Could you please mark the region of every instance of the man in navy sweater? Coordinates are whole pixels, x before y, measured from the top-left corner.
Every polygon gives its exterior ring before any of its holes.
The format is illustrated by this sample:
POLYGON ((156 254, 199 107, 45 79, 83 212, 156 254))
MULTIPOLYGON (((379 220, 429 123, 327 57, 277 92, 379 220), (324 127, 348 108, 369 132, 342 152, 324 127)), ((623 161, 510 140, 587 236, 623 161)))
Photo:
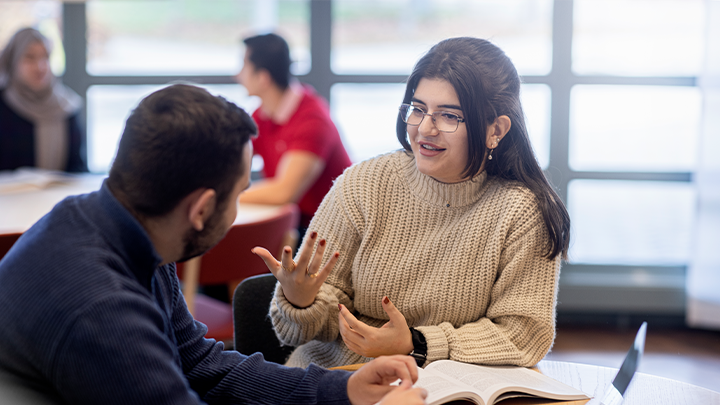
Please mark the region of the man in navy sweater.
POLYGON ((202 254, 222 239, 236 217, 238 195, 249 186, 252 146, 249 139, 258 132, 253 121, 242 109, 195 86, 174 85, 146 97, 129 116, 110 175, 98 192, 66 198, 21 237, 0 263, 0 373, 13 389, 26 389, 34 400, 54 403, 87 404, 309 403, 330 404, 383 402, 423 403, 424 391, 409 388, 418 376, 412 357, 398 356, 377 359, 354 373, 326 370, 312 365, 306 369, 295 369, 265 362, 261 354, 249 356, 223 349, 223 344, 204 338, 206 327, 191 317, 180 291, 174 263, 202 254), (399 378, 404 382, 397 389, 388 385, 399 378))

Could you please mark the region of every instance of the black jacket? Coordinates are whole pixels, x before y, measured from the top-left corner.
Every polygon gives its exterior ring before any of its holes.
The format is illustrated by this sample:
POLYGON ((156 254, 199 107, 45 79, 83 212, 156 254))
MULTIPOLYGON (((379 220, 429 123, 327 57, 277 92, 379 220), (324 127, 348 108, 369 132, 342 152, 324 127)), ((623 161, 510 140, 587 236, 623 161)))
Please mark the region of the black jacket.
MULTIPOLYGON (((0 91, 0 170, 13 170, 20 167, 35 167, 34 124, 19 115, 8 106, 3 98, 3 91, 0 91)), ((86 134, 80 120, 80 114, 77 113, 68 118, 67 123, 68 127, 67 132, 69 139, 67 164, 64 170, 68 172, 87 172, 85 144, 86 144, 86 134)))

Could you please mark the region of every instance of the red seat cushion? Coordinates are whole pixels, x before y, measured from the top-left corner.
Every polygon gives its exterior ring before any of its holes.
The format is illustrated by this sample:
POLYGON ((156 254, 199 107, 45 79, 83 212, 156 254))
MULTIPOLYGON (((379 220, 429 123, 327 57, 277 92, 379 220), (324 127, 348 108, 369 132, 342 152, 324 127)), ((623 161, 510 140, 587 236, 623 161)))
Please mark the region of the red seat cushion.
POLYGON ((220 341, 232 341, 234 329, 233 326, 233 317, 231 305, 222 302, 207 296, 198 293, 195 299, 195 319, 203 323, 208 327, 208 331, 204 337, 211 338, 220 341))

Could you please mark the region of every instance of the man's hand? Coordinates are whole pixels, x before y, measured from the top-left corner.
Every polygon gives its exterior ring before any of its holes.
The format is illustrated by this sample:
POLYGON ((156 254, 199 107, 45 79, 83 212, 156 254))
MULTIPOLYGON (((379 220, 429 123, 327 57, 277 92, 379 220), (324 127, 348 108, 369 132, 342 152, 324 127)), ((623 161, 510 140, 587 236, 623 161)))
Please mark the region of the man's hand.
POLYGON ((349 401, 354 405, 374 404, 382 399, 384 404, 398 403, 405 404, 422 404, 427 394, 424 389, 411 389, 411 386, 418 380, 418 372, 415 360, 409 356, 396 356, 381 357, 368 363, 352 374, 348 381, 347 389, 349 401), (399 378, 402 382, 400 386, 391 386, 390 384, 398 380, 399 378))
POLYGON ((419 405, 426 404, 425 398, 426 399, 428 395, 427 389, 421 388, 412 388, 412 383, 403 381, 398 387, 394 389, 381 400, 380 405, 393 405, 397 404, 408 405, 419 405))
POLYGON ((378 357, 383 355, 408 354, 413 350, 412 335, 404 317, 388 298, 384 297, 382 301, 382 305, 390 320, 380 328, 371 327, 360 321, 341 304, 339 315, 339 330, 344 342, 350 350, 364 357, 378 357))

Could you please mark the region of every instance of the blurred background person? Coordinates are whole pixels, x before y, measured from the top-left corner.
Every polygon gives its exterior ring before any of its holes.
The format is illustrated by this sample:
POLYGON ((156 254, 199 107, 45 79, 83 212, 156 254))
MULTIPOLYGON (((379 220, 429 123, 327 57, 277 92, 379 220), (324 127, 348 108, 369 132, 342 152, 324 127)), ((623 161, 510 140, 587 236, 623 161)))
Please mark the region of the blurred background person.
POLYGON ((73 172, 87 171, 87 166, 83 154, 85 132, 79 118, 82 100, 76 93, 58 81, 50 69, 49 54, 52 50, 50 41, 34 28, 24 28, 14 34, 0 56, 0 170, 10 170, 27 166, 50 170, 59 170, 73 172))
POLYGON ((288 43, 281 37, 273 33, 244 38, 246 48, 243 67, 235 79, 246 88, 249 95, 259 97, 262 103, 252 116, 258 126, 259 136, 253 140, 255 154, 260 155, 264 162, 264 179, 253 183, 252 187, 240 197, 240 202, 270 204, 298 203, 301 213, 299 231, 301 240, 310 221, 323 198, 331 188, 333 180, 352 164, 337 129, 331 118, 326 101, 309 86, 300 84, 290 73, 291 60, 288 43))

